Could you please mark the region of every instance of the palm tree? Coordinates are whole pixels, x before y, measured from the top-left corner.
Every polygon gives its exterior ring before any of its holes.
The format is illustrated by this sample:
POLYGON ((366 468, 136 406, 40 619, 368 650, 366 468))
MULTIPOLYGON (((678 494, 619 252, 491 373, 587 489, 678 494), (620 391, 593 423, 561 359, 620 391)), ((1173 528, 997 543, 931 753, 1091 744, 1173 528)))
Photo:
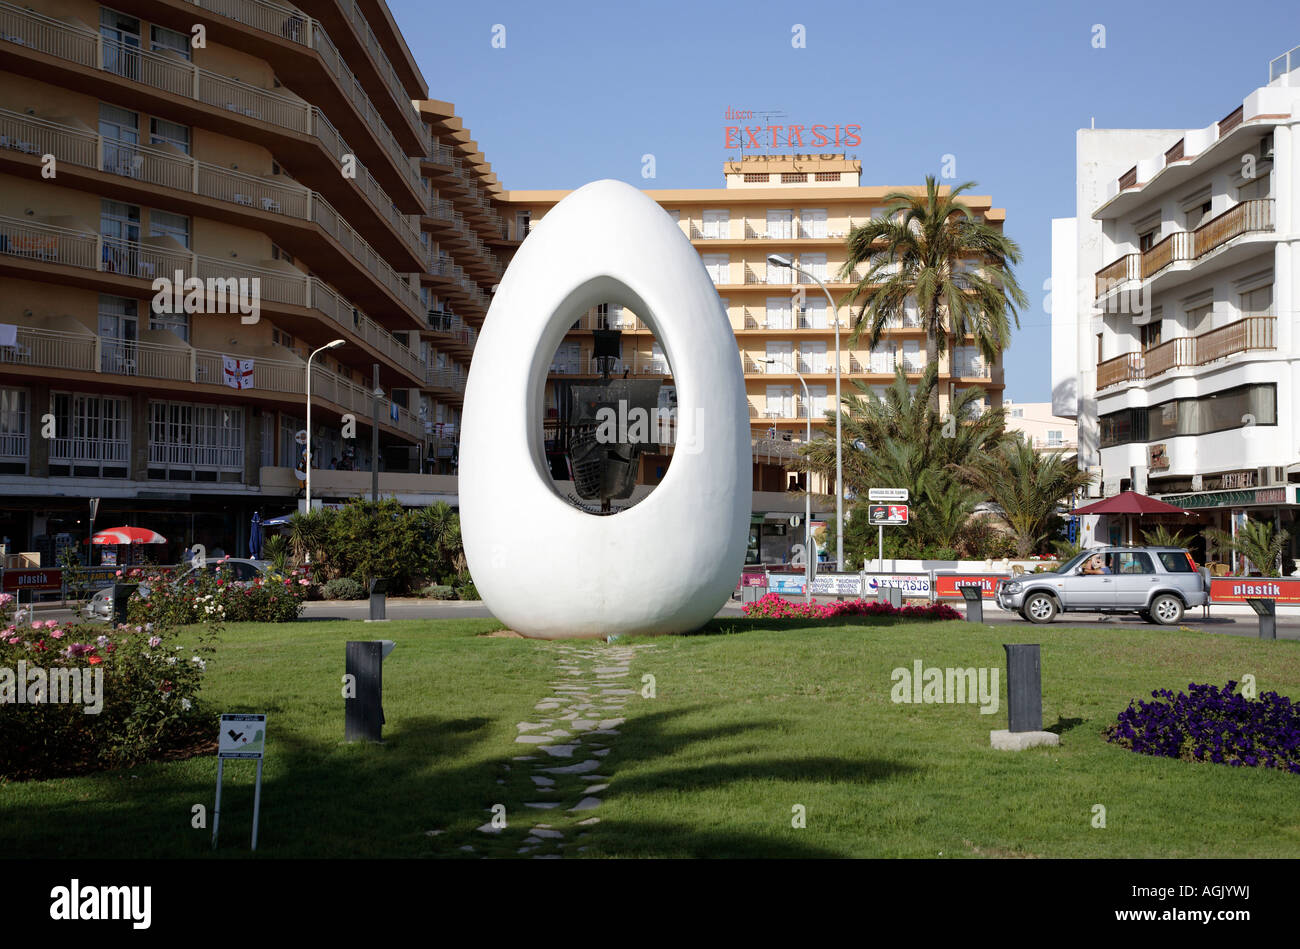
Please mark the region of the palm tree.
POLYGON ((1141 532, 1147 546, 1166 547, 1177 547, 1184 548, 1188 546, 1190 538, 1177 530, 1171 531, 1164 525, 1157 525, 1154 529, 1141 532))
POLYGON ((1286 530, 1276 530, 1270 521, 1248 520, 1239 528, 1235 537, 1219 528, 1209 528, 1205 533, 1218 547, 1235 552, 1266 577, 1280 577, 1279 562, 1290 536, 1286 530))
POLYGON ((1059 530, 1061 519, 1058 510, 1061 502, 1089 483, 1088 473, 1078 468, 1075 457, 1060 452, 1041 454, 1035 450, 1027 438, 1014 437, 1008 440, 995 451, 955 468, 959 476, 994 502, 1000 510, 998 515, 1014 535, 1019 556, 1024 557, 1035 552, 1059 530))
POLYGON ((865 273, 842 302, 857 306, 851 340, 854 344, 865 333, 874 347, 889 324, 899 325, 909 301, 916 301, 922 326, 927 332, 927 352, 931 363, 946 350, 948 336, 973 336, 986 359, 994 359, 1010 344, 1009 312, 1019 329, 1017 306, 1028 307, 1028 298, 1015 279, 1010 265, 1020 263, 1021 253, 1017 243, 977 217, 957 196, 976 185, 969 181, 943 193, 934 176, 927 176, 925 196, 894 192, 886 196, 887 214, 853 229, 847 241, 847 256, 840 279, 851 280, 858 265, 866 264, 865 273), (973 259, 979 269, 968 266, 973 259))
POLYGON ((446 502, 437 502, 420 510, 419 517, 421 527, 432 548, 431 554, 435 573, 440 576, 449 569, 459 574, 464 571, 464 560, 458 516, 446 502))

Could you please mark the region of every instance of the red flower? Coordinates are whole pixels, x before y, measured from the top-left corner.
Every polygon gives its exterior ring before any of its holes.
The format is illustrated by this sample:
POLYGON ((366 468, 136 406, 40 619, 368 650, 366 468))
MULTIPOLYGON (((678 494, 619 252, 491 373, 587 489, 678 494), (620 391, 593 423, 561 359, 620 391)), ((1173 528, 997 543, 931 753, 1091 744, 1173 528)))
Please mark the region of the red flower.
POLYGON ((99 664, 103 662, 102 658, 96 655, 92 655, 88 657, 89 664, 93 666, 99 664))

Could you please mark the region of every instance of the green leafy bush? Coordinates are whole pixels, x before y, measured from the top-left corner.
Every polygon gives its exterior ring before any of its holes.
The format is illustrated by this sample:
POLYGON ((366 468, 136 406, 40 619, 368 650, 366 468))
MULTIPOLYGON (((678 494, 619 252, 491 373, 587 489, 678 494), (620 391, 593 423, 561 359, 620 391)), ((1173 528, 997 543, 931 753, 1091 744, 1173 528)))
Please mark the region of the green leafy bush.
POLYGON ((203 622, 290 622, 301 614, 309 582, 299 569, 285 575, 270 573, 249 581, 237 581, 229 578, 223 570, 214 572, 196 571, 181 578, 161 572, 143 576, 149 592, 145 596, 138 591, 128 600, 128 621, 135 625, 152 624, 158 627, 178 627, 203 622))
POLYGON ((368 597, 367 587, 363 587, 359 582, 348 577, 339 577, 326 582, 322 588, 322 595, 325 600, 358 600, 368 597))
POLYGON ((472 580, 467 579, 460 585, 456 587, 456 593, 459 599, 469 601, 476 601, 481 599, 476 587, 472 580))
POLYGON ((211 725, 211 715, 201 710, 197 696, 220 623, 212 622, 204 632, 187 634, 184 647, 171 631, 150 625, 123 625, 115 629, 89 624, 74 625, 48 619, 23 628, 7 627, 0 636, 0 739, 0 777, 43 778, 141 762, 162 751, 192 743, 211 725), (23 703, 17 703, 17 689, 25 689, 23 703), (31 701, 38 685, 41 701, 31 701), (55 701, 72 696, 79 701, 55 701))
POLYGON ((456 599, 456 595, 455 591, 451 585, 431 584, 424 587, 420 592, 423 597, 439 600, 452 600, 456 599))

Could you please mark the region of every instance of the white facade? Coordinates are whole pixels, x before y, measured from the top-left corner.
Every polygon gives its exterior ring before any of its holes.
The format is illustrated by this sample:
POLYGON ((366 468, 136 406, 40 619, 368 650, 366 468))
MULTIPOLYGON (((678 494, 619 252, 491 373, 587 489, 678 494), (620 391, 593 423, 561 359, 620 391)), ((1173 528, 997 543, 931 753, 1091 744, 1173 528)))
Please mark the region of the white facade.
POLYGON ((1053 415, 1053 403, 1048 402, 1032 403, 1022 403, 1007 399, 1002 403, 1006 414, 1006 428, 1010 431, 1018 431, 1028 438, 1035 449, 1046 452, 1063 451, 1073 452, 1077 445, 1077 425, 1074 419, 1053 415))
POLYGON ((1222 119, 1201 129, 1079 130, 1077 138, 1076 217, 1052 222, 1053 401, 1055 414, 1077 417, 1080 466, 1101 467, 1100 493, 1108 497, 1126 486, 1207 511, 1200 523, 1226 523, 1227 511, 1267 507, 1285 521, 1300 478, 1300 413, 1292 409, 1300 390, 1300 59, 1295 50, 1267 86, 1255 90, 1222 119))

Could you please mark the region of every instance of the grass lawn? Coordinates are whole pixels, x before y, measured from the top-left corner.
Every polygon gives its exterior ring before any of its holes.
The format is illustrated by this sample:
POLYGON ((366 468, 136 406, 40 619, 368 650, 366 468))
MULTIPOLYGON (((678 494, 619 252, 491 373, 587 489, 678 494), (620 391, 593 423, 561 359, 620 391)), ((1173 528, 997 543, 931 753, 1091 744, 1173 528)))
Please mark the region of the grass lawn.
MULTIPOLYGON (((726 620, 702 635, 641 639, 626 687, 636 688, 599 770, 612 778, 583 841, 587 856, 866 857, 1040 856, 1045 857, 1300 857, 1299 775, 1144 757, 1106 743, 1100 733, 1130 701, 1161 688, 1255 676, 1259 688, 1300 698, 1300 646, 1154 627, 1149 631, 979 626, 962 622, 857 621, 853 625, 810 627, 798 621, 726 620), (1003 641, 1041 641, 1045 726, 1062 733, 1061 747, 1014 753, 990 750, 988 730, 1006 727, 1003 641), (932 667, 999 667, 1002 696, 997 715, 981 715, 976 704, 893 704, 891 671, 919 660, 932 667), (639 695, 646 673, 655 677, 656 698, 639 695), (806 828, 791 827, 794 805, 806 809, 806 828), (1092 827, 1095 804, 1106 807, 1106 828, 1092 827)), ((385 664, 385 745, 344 744, 341 686, 345 640, 381 635, 355 621, 229 626, 210 665, 203 696, 213 710, 269 714, 259 857, 512 857, 535 820, 563 829, 574 857, 572 824, 587 814, 529 811, 523 803, 537 799, 528 764, 510 759, 536 751, 515 741, 517 722, 539 720, 534 707, 557 679, 557 644, 479 635, 500 627, 493 620, 393 621, 381 633, 399 644, 385 664), (505 804, 510 826, 496 837, 478 833, 494 804, 505 804)), ((209 855, 210 831, 190 827, 193 804, 212 808, 217 761, 209 756, 75 778, 0 785, 0 835, 6 854, 43 857, 176 857, 209 855)), ((248 857, 254 765, 235 762, 226 767, 220 858, 248 857)), ((577 800, 584 778, 560 778, 564 800, 577 800)))

